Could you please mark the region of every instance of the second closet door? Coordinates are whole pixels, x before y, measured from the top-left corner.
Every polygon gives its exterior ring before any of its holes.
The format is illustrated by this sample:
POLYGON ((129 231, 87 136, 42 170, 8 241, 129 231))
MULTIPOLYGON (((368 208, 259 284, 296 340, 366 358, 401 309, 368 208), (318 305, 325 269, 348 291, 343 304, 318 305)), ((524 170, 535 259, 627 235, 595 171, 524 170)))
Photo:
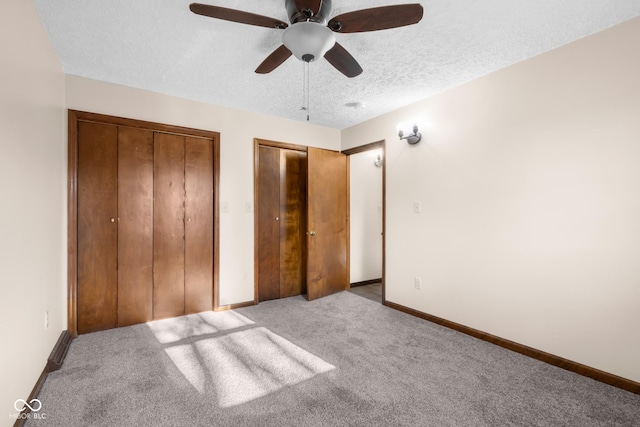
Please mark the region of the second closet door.
POLYGON ((212 309, 213 293, 212 277, 213 271, 213 178, 212 174, 213 158, 212 140, 188 137, 172 134, 156 133, 154 139, 154 244, 153 271, 154 283, 153 310, 155 319, 178 316, 212 309))
POLYGON ((263 301, 299 295, 306 291, 306 281, 304 237, 306 218, 306 153, 298 151, 259 145, 258 181, 258 242, 258 300, 263 301))

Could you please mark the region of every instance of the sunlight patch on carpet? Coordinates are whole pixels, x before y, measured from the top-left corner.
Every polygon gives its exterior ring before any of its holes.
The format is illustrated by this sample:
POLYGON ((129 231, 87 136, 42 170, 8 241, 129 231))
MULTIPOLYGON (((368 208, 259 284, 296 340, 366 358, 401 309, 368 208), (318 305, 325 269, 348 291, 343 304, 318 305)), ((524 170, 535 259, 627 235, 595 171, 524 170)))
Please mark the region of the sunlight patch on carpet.
POLYGON ((249 319, 233 311, 206 312, 157 321, 147 322, 148 326, 174 365, 191 386, 201 394, 214 395, 219 407, 230 407, 248 402, 330 371, 335 367, 264 327, 260 327, 249 319))
POLYGON ((276 391, 284 387, 293 385, 334 369, 335 367, 265 328, 261 327, 229 335, 218 341, 199 342, 198 349, 207 356, 209 366, 215 366, 213 383, 221 407, 226 407, 238 405, 276 391))
POLYGON ((148 322, 147 324, 158 341, 163 344, 175 342, 185 339, 208 334, 214 334, 220 332, 254 324, 254 322, 243 316, 233 311, 227 311, 223 312, 205 312, 178 317, 148 322))
POLYGON ((165 351, 175 365, 194 388, 202 395, 205 391, 205 385, 207 374, 204 368, 198 359, 198 355, 196 354, 196 350, 193 345, 181 345, 168 348, 165 351))
POLYGON ((262 326, 250 329, 234 332, 218 337, 211 337, 189 344, 172 346, 165 350, 175 365, 196 390, 202 394, 206 392, 215 396, 220 407, 229 407, 239 405, 275 392, 285 387, 294 385, 335 369, 335 367, 262 326))

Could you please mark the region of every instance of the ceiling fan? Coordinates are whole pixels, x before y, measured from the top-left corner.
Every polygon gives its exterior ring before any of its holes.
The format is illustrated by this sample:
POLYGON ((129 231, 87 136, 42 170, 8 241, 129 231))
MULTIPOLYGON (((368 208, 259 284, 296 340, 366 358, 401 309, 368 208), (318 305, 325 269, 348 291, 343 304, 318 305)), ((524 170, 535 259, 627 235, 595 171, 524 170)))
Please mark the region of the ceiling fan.
POLYGON ((298 59, 308 63, 324 56, 332 66, 349 78, 360 75, 363 71, 360 65, 343 46, 336 42, 335 33, 352 33, 374 31, 411 25, 421 21, 424 11, 420 4, 408 4, 385 6, 359 10, 342 14, 332 18, 327 22, 327 18, 331 11, 332 0, 285 0, 285 6, 291 25, 277 19, 233 9, 197 3, 192 3, 189 8, 193 13, 224 20, 251 25, 284 30, 283 37, 283 44, 268 56, 254 72, 261 74, 269 73, 278 67, 293 54, 298 59))

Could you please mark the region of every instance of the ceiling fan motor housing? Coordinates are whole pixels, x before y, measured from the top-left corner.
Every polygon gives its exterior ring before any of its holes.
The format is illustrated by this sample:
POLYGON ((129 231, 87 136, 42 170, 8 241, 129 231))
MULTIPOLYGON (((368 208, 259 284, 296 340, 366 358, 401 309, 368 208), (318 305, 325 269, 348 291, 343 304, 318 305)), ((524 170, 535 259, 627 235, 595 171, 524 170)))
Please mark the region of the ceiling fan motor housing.
POLYGON ((315 22, 322 24, 326 23, 327 18, 331 12, 332 4, 332 0, 323 0, 317 13, 314 14, 313 11, 307 10, 298 10, 295 0, 285 0, 285 5, 289 19, 291 24, 308 21, 315 22))

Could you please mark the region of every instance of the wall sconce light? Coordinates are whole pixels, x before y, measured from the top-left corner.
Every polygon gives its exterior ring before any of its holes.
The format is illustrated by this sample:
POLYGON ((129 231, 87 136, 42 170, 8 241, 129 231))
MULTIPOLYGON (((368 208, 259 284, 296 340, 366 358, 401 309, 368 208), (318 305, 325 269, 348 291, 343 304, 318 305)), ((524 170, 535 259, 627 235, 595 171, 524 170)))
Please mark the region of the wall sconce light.
POLYGON ((412 145, 417 144, 421 139, 421 134, 418 130, 418 126, 414 124, 413 129, 413 133, 406 136, 404 136, 404 132, 401 130, 398 131, 398 135, 400 140, 407 140, 408 143, 412 145))

